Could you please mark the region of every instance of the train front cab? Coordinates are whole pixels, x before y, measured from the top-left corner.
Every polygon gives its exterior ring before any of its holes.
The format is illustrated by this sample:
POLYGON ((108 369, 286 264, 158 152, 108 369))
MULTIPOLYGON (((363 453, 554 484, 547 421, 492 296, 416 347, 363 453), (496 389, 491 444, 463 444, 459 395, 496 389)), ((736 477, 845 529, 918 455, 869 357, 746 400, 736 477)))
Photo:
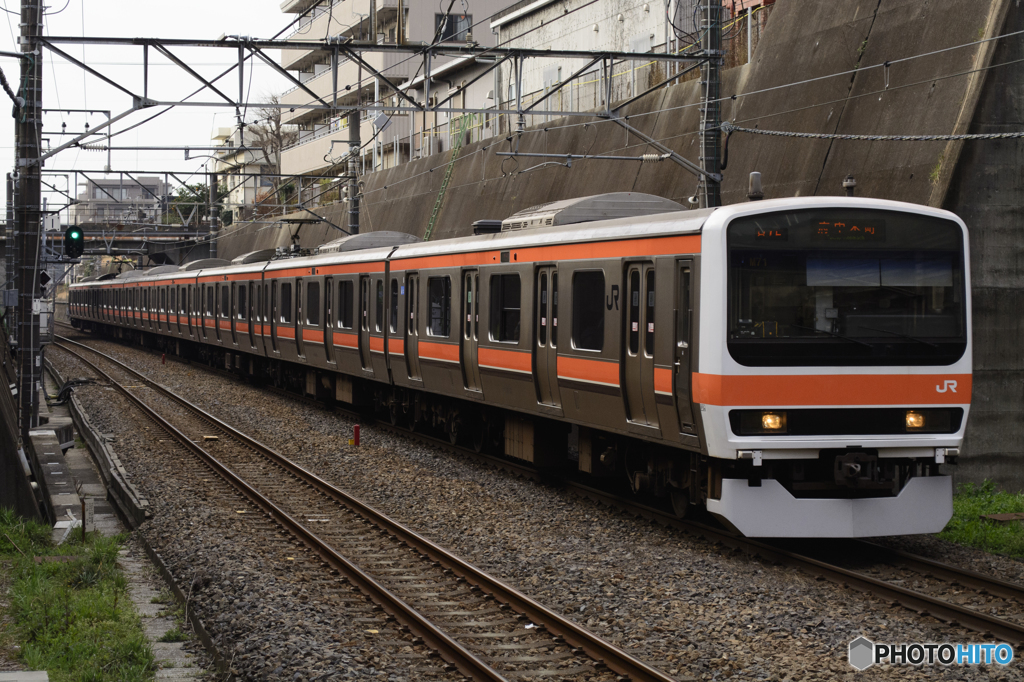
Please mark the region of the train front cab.
POLYGON ((699 371, 694 376, 695 403, 699 402, 709 455, 719 463, 708 482, 708 510, 747 536, 856 537, 939 532, 952 515, 951 477, 940 474, 940 465, 961 448, 971 395, 971 319, 966 226, 953 213, 885 201, 824 198, 762 202, 721 209, 704 225, 704 260, 725 265, 703 270, 699 371))

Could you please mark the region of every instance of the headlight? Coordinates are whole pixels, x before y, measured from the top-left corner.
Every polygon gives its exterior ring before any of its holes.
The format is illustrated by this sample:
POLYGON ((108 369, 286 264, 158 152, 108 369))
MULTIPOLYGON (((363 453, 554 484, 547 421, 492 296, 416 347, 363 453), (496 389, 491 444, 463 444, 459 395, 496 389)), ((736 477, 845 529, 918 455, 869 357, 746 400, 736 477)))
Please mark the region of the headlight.
POLYGON ((739 421, 737 435, 763 435, 770 434, 774 435, 787 433, 787 411, 771 411, 745 410, 738 413, 739 421))
POLYGON ((906 411, 905 421, 906 427, 908 431, 916 431, 924 429, 926 423, 924 414, 916 411, 906 411))

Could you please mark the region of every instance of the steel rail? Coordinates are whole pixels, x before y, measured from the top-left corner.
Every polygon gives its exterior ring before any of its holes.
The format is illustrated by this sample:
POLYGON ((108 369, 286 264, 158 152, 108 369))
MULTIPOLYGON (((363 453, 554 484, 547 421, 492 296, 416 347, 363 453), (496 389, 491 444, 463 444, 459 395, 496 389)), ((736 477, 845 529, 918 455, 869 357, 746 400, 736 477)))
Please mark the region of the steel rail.
MULTIPOLYGON (((662 524, 759 557, 768 561, 792 567, 842 586, 872 594, 885 600, 899 604, 922 615, 930 615, 944 622, 955 623, 972 630, 1018 644, 1024 643, 1024 626, 876 578, 764 542, 731 534, 704 524, 680 519, 660 510, 629 502, 615 495, 577 483, 570 483, 570 487, 589 498, 639 515, 662 524)), ((936 565, 931 569, 937 577, 940 566, 945 575, 953 576, 962 584, 967 585, 974 575, 987 582, 991 580, 982 575, 934 562, 929 562, 936 565)), ((923 564, 930 561, 918 557, 912 557, 923 564)), ((1021 586, 1014 586, 1020 595, 1021 586)), ((994 590, 986 585, 984 589, 994 590)))
POLYGON ((856 541, 871 551, 884 555, 889 555, 906 567, 925 576, 931 576, 952 583, 973 588, 981 593, 988 593, 995 596, 1016 600, 1024 605, 1024 586, 968 569, 952 566, 907 552, 866 541, 856 541))
MULTIPOLYGON (((461 672, 474 680, 488 680, 494 682, 509 682, 506 678, 436 626, 371 576, 320 539, 312 532, 251 486, 162 417, 135 395, 92 362, 70 348, 61 344, 54 344, 78 358, 115 387, 161 428, 187 449, 202 460, 251 502, 315 552, 330 566, 346 576, 349 581, 372 599, 461 672)), ((64 341, 86 348, 140 378, 146 385, 194 410, 204 419, 210 418, 219 428, 223 424, 120 362, 94 349, 59 336, 64 341)), ((251 447, 257 442, 245 436, 242 441, 251 447)), ((237 438, 238 432, 227 426, 226 431, 237 438)))
POLYGON ((676 682, 677 678, 672 677, 636 658, 577 624, 561 616, 522 593, 469 563, 354 497, 335 487, 256 440, 241 432, 115 359, 97 350, 64 337, 56 338, 83 347, 132 373, 156 391, 180 404, 285 468, 294 475, 375 524, 422 554, 452 570, 500 602, 507 604, 512 610, 527 616, 535 623, 542 625, 554 635, 559 636, 568 644, 584 651, 591 657, 602 662, 613 672, 641 682, 676 682))

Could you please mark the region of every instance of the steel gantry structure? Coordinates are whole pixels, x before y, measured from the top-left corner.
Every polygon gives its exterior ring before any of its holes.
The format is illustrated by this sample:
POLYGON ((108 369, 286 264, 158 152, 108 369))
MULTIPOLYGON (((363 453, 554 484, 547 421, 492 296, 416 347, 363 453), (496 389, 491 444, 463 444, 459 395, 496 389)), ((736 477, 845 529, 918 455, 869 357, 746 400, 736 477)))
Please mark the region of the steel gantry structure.
MULTIPOLYGON (((18 322, 10 340, 18 344, 21 375, 22 432, 34 425, 36 410, 34 385, 38 375, 39 351, 35 333, 39 324, 35 281, 39 265, 42 176, 45 163, 67 149, 80 148, 102 151, 137 148, 112 146, 113 126, 140 111, 161 107, 233 108, 241 129, 247 107, 246 70, 258 62, 266 64, 311 98, 307 104, 260 103, 261 108, 322 110, 352 116, 364 111, 411 114, 484 114, 508 116, 522 132, 526 116, 607 118, 659 152, 632 160, 671 160, 700 178, 702 203, 710 207, 718 203, 720 181, 718 79, 722 59, 720 2, 701 0, 703 24, 699 49, 689 53, 531 49, 507 46, 487 47, 472 43, 380 43, 337 37, 317 41, 265 40, 235 35, 215 40, 55 36, 45 36, 42 29, 43 11, 41 0, 21 0, 20 54, 21 68, 22 91, 16 100, 17 128, 17 165, 10 177, 9 233, 16 247, 13 264, 17 273, 17 290, 5 294, 5 303, 18 306, 18 322), (51 148, 42 149, 42 55, 44 50, 74 65, 131 99, 130 105, 114 114, 117 109, 103 110, 107 120, 51 148), (697 165, 629 124, 620 113, 628 105, 699 68, 701 72, 701 157, 697 165), (598 66, 607 75, 617 61, 649 60, 688 67, 667 70, 672 75, 614 107, 610 103, 611 78, 607 78, 604 111, 567 111, 541 108, 555 94, 598 66), (585 64, 566 79, 554 84, 542 97, 526 106, 521 87, 508 105, 485 108, 455 106, 456 98, 479 80, 506 64, 521 80, 524 62, 537 58, 575 60, 585 64), (141 49, 142 89, 137 92, 64 50, 68 45, 120 46, 141 49), (330 58, 333 94, 320 96, 266 53, 271 49, 312 51, 330 58), (339 102, 339 65, 350 59, 397 98, 394 104, 339 102), (399 54, 423 62, 423 96, 421 101, 363 57, 370 52, 399 54), (165 100, 152 91, 150 58, 155 54, 167 60, 198 82, 199 88, 184 98, 165 100), (478 74, 434 99, 430 89, 435 58, 458 59, 484 67, 478 74), (176 53, 181 48, 209 48, 234 52, 238 61, 212 78, 203 76, 176 53), (228 94, 225 79, 234 72, 237 77, 237 97, 228 94), (202 93, 213 98, 196 99, 202 93)), ((348 171, 329 176, 355 185, 358 168, 353 160, 360 149, 359 125, 349 125, 348 171)), ((351 188, 349 229, 330 224, 344 232, 358 232, 358 192, 351 188)), ((186 153, 222 150, 198 146, 176 148, 186 153)), ((210 207, 219 201, 216 191, 211 191, 210 207)), ((45 182, 73 203, 76 199, 45 182)), ((211 216, 210 229, 215 230, 217 216, 211 216)), ((507 154, 519 155, 518 147, 507 154)))

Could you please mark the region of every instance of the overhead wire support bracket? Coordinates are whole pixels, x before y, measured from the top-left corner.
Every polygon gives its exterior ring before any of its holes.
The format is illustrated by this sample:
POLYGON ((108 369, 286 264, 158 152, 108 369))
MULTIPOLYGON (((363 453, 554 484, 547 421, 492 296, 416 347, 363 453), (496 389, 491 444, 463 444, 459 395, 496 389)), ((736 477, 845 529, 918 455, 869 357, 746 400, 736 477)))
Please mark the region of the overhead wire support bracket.
POLYGON ((565 159, 569 168, 573 160, 602 160, 625 161, 638 161, 642 163, 655 163, 671 159, 671 153, 653 154, 644 154, 639 156, 605 155, 540 153, 518 152, 495 152, 496 156, 511 157, 565 159))

